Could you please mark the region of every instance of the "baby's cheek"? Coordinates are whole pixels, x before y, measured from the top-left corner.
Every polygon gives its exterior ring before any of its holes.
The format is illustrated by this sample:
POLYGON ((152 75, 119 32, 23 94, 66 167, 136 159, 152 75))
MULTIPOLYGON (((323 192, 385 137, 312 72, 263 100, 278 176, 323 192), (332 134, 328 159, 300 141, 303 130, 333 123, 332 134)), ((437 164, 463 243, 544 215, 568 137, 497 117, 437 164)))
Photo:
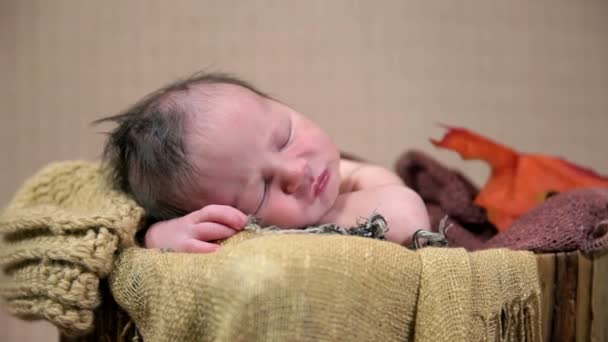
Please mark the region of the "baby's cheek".
POLYGON ((269 224, 276 225, 282 228, 294 228, 311 225, 317 222, 311 213, 306 211, 298 201, 293 198, 285 197, 285 198, 275 201, 272 206, 267 209, 265 221, 269 224))

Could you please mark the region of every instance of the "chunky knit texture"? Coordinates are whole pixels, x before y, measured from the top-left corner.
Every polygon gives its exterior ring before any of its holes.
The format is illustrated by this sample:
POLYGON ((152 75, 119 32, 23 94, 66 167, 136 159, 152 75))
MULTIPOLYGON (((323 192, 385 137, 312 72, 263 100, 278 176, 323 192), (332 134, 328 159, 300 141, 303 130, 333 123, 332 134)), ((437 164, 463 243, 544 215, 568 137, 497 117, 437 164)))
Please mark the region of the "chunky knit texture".
POLYGON ((116 250, 134 245, 134 236, 143 216, 143 211, 129 198, 111 188, 104 172, 97 163, 85 162, 65 162, 50 165, 26 182, 0 217, 0 266, 3 272, 3 278, 0 284, 0 295, 8 312, 25 319, 45 319, 58 326, 64 333, 72 335, 82 334, 92 328, 93 310, 100 305, 99 280, 108 276, 113 267, 116 250))

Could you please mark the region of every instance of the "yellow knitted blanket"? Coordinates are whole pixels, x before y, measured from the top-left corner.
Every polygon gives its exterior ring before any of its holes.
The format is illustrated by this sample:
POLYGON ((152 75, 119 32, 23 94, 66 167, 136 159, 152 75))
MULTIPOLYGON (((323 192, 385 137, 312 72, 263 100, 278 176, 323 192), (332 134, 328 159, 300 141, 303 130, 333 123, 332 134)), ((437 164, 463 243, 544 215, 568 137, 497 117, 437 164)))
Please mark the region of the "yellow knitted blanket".
POLYGON ((3 273, 0 285, 0 295, 8 312, 24 319, 45 319, 55 324, 67 334, 82 334, 92 328, 93 310, 100 305, 99 280, 107 277, 112 269, 116 250, 134 245, 134 235, 143 217, 143 210, 122 193, 112 190, 104 173, 96 163, 84 162, 62 162, 47 166, 24 184, 0 215, 0 267, 3 273))
POLYGON ((108 277, 113 297, 129 314, 145 341, 332 341, 337 340, 420 341, 521 340, 540 341, 540 293, 535 258, 531 253, 496 250, 469 253, 461 249, 429 248, 414 252, 392 243, 359 237, 241 233, 226 242, 223 251, 212 254, 182 254, 135 248, 133 238, 144 213, 127 196, 111 190, 97 163, 73 162, 49 166, 26 183, 0 218, 0 232, 3 236, 0 248, 0 266, 4 274, 0 290, 6 309, 18 317, 50 320, 66 333, 81 334, 91 329, 93 311, 99 304, 99 280, 108 277))

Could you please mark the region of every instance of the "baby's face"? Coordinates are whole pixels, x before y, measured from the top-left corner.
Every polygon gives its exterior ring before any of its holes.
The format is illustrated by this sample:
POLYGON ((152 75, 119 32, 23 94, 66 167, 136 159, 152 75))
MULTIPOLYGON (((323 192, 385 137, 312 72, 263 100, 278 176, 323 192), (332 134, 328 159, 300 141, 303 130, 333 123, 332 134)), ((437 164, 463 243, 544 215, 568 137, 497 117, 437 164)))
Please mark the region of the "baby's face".
MULTIPOLYGON (((340 183, 339 164, 340 158, 338 149, 326 133, 317 125, 296 111, 281 103, 258 95, 245 88, 232 85, 216 85, 212 105, 207 107, 203 114, 193 114, 187 124, 186 137, 187 152, 197 169, 195 182, 201 187, 192 200, 190 211, 210 204, 232 205, 246 214, 253 214, 264 223, 288 228, 299 227, 318 223, 320 218, 333 206, 338 195, 340 183)), ((201 94, 199 89, 195 89, 187 96, 196 101, 197 97, 209 95, 201 94)))

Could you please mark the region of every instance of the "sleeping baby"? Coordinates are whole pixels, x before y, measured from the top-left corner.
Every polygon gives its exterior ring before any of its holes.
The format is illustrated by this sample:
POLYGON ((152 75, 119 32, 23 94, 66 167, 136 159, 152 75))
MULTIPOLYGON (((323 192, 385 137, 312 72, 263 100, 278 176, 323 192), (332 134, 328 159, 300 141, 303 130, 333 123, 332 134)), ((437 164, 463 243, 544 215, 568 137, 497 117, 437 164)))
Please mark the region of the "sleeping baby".
POLYGON ((246 82, 224 74, 199 74, 188 79, 179 81, 154 92, 121 114, 100 120, 116 122, 117 126, 110 134, 104 152, 104 159, 113 170, 115 181, 145 209, 153 223, 144 234, 145 247, 170 249, 182 252, 213 252, 221 247, 214 242, 229 237, 243 229, 251 214, 263 225, 273 225, 284 228, 297 228, 326 223, 335 223, 344 228, 355 226, 358 220, 375 212, 384 216, 388 224, 387 240, 407 245, 416 229, 429 229, 429 218, 424 204, 418 194, 406 187, 397 175, 382 167, 340 158, 339 150, 331 139, 318 125, 285 104, 265 94, 246 82))

